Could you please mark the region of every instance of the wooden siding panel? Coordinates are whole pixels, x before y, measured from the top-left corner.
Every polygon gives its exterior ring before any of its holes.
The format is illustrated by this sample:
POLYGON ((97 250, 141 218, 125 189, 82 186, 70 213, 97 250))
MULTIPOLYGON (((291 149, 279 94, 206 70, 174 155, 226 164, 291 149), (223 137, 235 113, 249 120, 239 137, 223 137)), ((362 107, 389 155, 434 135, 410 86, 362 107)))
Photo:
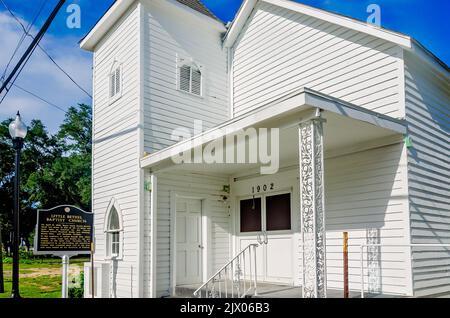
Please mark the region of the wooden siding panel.
POLYGON ((134 4, 96 47, 94 55, 94 85, 93 160, 93 211, 95 215, 96 260, 106 259, 106 252, 104 226, 106 211, 111 199, 115 198, 120 207, 124 226, 123 239, 123 259, 117 262, 116 285, 116 297, 138 297, 137 278, 138 274, 137 263, 137 251, 135 243, 137 239, 138 195, 137 187, 138 165, 138 140, 137 133, 138 119, 137 114, 139 105, 138 100, 138 10, 134 4), (109 93, 109 73, 115 60, 122 64, 123 78, 122 97, 110 104, 109 93))
POLYGON ((194 120, 202 120, 205 130, 226 121, 230 116, 228 98, 227 51, 222 49, 220 32, 209 28, 199 22, 189 12, 179 12, 170 7, 170 5, 162 2, 152 2, 146 4, 144 49, 147 63, 143 66, 144 76, 144 122, 145 130, 144 145, 145 151, 151 153, 169 146, 176 142, 170 139, 172 131, 179 127, 193 128, 194 120), (204 67, 203 74, 203 96, 200 97, 185 93, 177 90, 177 56, 188 57, 204 67))
MULTIPOLYGON (((400 144, 380 148, 325 160, 326 221, 327 237, 327 275, 329 288, 343 289, 343 269, 342 248, 343 232, 347 231, 349 235, 349 279, 350 289, 356 291, 360 289, 360 245, 369 243, 369 231, 375 231, 377 243, 386 244, 407 244, 407 207, 406 166, 401 164, 407 153, 400 144)), ((407 269, 410 265, 409 249, 401 247, 385 247, 377 252, 376 273, 379 277, 379 284, 374 292, 405 294, 409 291, 410 274, 407 269)), ((365 287, 368 288, 368 279, 377 278, 369 275, 368 266, 369 253, 365 250, 364 261, 365 287)))
MULTIPOLYGON (((448 79, 432 71, 420 61, 409 53, 405 51, 406 118, 409 125, 409 134, 413 142, 413 147, 409 150, 408 159, 411 224, 411 235, 412 243, 450 244, 450 108, 450 85, 448 79)), ((414 289, 416 296, 425 296, 446 293, 450 293, 450 281, 448 275, 450 260, 450 248, 412 248, 414 289)))
POLYGON ((400 47, 377 38, 265 3, 260 3, 248 21, 234 47, 233 89, 234 107, 234 115, 238 116, 301 87, 308 87, 366 108, 396 117, 402 117, 404 113, 404 103, 401 92, 401 77, 403 66, 400 47))

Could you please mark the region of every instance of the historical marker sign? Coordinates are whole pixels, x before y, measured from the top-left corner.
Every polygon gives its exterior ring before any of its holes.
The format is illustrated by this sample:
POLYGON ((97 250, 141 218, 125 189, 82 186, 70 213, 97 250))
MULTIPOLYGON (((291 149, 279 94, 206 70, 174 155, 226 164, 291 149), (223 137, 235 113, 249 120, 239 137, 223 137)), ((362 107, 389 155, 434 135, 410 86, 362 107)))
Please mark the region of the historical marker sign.
POLYGON ((93 233, 93 213, 86 212, 78 208, 71 206, 60 206, 47 210, 38 210, 34 254, 55 254, 64 255, 87 254, 91 253, 93 233))

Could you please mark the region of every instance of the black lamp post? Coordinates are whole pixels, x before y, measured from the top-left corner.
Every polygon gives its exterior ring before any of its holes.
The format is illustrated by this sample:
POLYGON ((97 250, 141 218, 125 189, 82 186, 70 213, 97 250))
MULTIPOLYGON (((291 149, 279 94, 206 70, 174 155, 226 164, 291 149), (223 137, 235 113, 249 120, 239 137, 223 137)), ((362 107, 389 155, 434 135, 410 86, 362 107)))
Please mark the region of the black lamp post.
POLYGON ((23 145, 23 141, 27 134, 27 126, 22 122, 19 111, 17 112, 16 119, 10 124, 9 129, 15 151, 15 169, 14 192, 14 218, 13 233, 14 231, 13 240, 13 259, 12 282, 11 298, 20 298, 19 287, 19 229, 20 231, 19 222, 19 218, 20 208, 19 201, 20 179, 20 156, 23 145))

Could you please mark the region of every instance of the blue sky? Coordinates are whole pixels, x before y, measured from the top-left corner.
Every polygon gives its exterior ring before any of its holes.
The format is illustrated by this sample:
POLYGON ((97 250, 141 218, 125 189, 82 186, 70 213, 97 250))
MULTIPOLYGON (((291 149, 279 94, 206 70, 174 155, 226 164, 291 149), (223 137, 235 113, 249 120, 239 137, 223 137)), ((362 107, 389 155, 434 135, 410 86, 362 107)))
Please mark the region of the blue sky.
MULTIPOLYGON (((365 21, 368 15, 366 9, 368 5, 374 3, 380 5, 382 12, 382 27, 410 35, 417 39, 448 65, 450 64, 450 1, 446 0, 296 0, 302 3, 349 16, 365 21)), ((80 85, 91 92, 91 54, 78 48, 78 42, 91 28, 113 2, 113 0, 68 0, 41 43, 44 48, 80 85), (78 4, 81 9, 81 29, 69 29, 65 23, 69 14, 65 11, 69 4, 78 4)), ((90 98, 80 90, 55 67, 41 51, 37 50, 16 83, 20 86, 38 95, 59 107, 65 109, 80 102, 91 103, 90 98)), ((53 133, 65 117, 63 112, 14 87, 0 107, 0 120, 10 117, 19 109, 28 122, 34 118, 42 119, 53 133)), ((19 24, 13 20, 0 1, 0 73, 1 77, 22 33, 19 24)), ((42 3, 46 4, 31 33, 35 34, 58 0, 3 0, 25 24, 29 23, 42 3)), ((240 6, 242 0, 202 0, 222 21, 231 21, 240 6)), ((25 41, 19 52, 22 53, 29 41, 25 41)))

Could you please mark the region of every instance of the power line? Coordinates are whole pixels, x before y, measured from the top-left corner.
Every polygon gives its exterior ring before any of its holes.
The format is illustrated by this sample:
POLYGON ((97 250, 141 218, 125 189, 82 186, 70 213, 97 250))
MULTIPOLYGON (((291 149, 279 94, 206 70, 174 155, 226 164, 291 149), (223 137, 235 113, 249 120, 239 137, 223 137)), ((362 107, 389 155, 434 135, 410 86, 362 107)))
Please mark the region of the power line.
POLYGON ((16 84, 12 84, 12 85, 21 90, 40 100, 53 107, 67 114, 66 110, 65 110, 61 107, 51 102, 50 102, 34 93, 24 88, 23 88, 16 84))
POLYGON ((39 9, 36 13, 34 17, 27 27, 25 27, 21 21, 16 16, 13 12, 7 5, 4 1, 5 0, 0 0, 3 5, 7 10, 10 14, 17 22, 20 25, 24 32, 19 40, 13 53, 10 59, 7 64, 5 69, 2 75, 1 79, 5 79, 4 78, 11 63, 14 57, 18 51, 24 40, 34 24, 41 13, 44 7, 47 0, 43 1, 39 9))
POLYGON ((82 87, 66 72, 51 56, 39 45, 38 46, 47 57, 53 62, 55 66, 67 76, 74 84, 88 96, 92 99, 92 95, 89 93, 82 87))
POLYGON ((25 52, 20 59, 8 77, 3 83, 0 89, 0 95, 6 88, 6 92, 2 100, 6 97, 9 91, 7 86, 11 83, 10 88, 17 79, 17 71, 20 74, 26 64, 29 60, 34 51, 53 21, 59 11, 65 2, 65 0, 60 0, 56 6, 51 13, 44 24, 41 28, 36 36, 25 52))
MULTIPOLYGON (((53 64, 71 80, 74 84, 88 96, 92 99, 92 95, 88 92, 79 84, 73 79, 73 77, 68 74, 51 56, 39 43, 38 46, 43 53, 48 57, 53 64)), ((13 17, 21 26, 23 30, 25 35, 29 36, 34 39, 33 35, 29 34, 29 29, 27 30, 22 23, 14 14, 5 3, 4 0, 0 0, 7 9, 9 12, 13 17)), ((9 66, 10 61, 7 65, 9 66)), ((43 9, 41 7, 41 9, 39 12, 43 9)), ((5 72, 6 74, 6 69, 5 72)))

